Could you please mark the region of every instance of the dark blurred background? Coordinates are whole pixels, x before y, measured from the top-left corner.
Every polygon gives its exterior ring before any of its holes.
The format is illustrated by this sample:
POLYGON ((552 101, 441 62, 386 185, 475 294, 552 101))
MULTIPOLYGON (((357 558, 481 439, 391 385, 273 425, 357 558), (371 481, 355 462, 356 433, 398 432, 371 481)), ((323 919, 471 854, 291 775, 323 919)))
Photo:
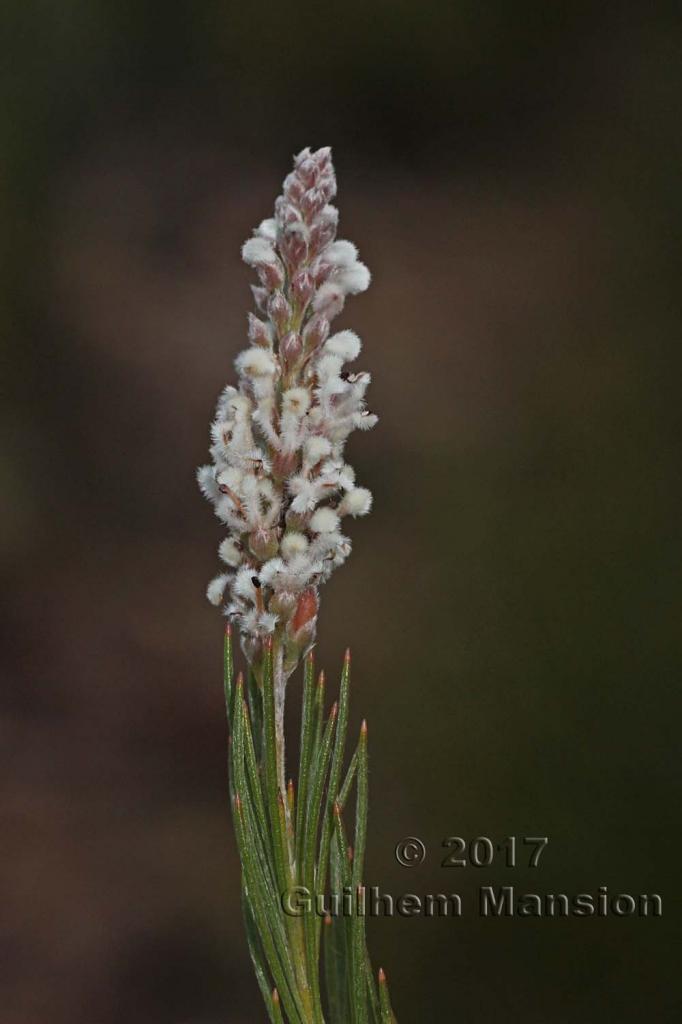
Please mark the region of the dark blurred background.
POLYGON ((460 891, 469 908, 461 920, 383 920, 369 924, 372 957, 387 968, 399 1021, 664 1022, 681 1019, 674 917, 679 874, 680 440, 678 277, 681 65, 678 5, 550 4, 535 2, 280 4, 6 0, 0 102, 2 257, 0 311, 5 386, 1 537, 6 595, 2 620, 2 1024, 242 1024, 265 1020, 242 936, 237 865, 226 796, 226 740, 220 678, 222 621, 203 599, 221 530, 194 484, 194 466, 205 460, 209 416, 244 339, 251 273, 239 262, 240 243, 270 210, 294 150, 332 144, 340 182, 341 235, 357 242, 375 277, 368 294, 349 303, 340 323, 360 331, 380 427, 351 441, 350 458, 376 495, 375 514, 353 528, 355 555, 324 591, 319 660, 335 678, 346 643, 354 648, 353 723, 369 718, 373 782, 367 880, 394 892, 460 891), (483 921, 474 912, 477 885, 513 883, 530 891, 660 892, 664 918, 483 921), (441 869, 444 836, 549 835, 539 869, 441 869), (425 866, 408 871, 394 862, 393 846, 404 835, 420 835, 429 848, 425 866))

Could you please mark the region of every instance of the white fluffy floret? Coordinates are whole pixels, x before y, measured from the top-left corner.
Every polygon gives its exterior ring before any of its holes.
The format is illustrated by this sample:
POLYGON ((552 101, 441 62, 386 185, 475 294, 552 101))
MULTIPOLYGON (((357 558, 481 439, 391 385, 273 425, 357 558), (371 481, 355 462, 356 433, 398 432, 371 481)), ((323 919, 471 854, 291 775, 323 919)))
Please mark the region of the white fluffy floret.
POLYGON ((345 294, 356 295, 366 290, 369 286, 371 280, 371 276, 369 271, 365 264, 358 262, 348 267, 341 270, 333 276, 333 283, 339 286, 345 294))
POLYGON ((240 353, 235 362, 236 367, 239 372, 249 377, 262 377, 273 376, 276 372, 277 368, 273 357, 269 351, 260 347, 252 347, 240 353))
POLYGON ((237 567, 241 562, 244 555, 233 538, 227 536, 220 544, 218 550, 219 556, 223 562, 232 567, 237 567))
POLYGON ((368 514, 371 509, 373 500, 371 492, 367 489, 362 487, 355 487, 346 492, 339 506, 339 513, 342 515, 363 516, 368 514))
POLYGON ((357 358, 361 350, 361 341, 357 334, 351 330, 343 330, 331 336, 326 342, 323 349, 324 353, 337 357, 344 362, 351 362, 357 358))
POLYGON ((283 557, 288 560, 305 553, 308 548, 309 544, 308 538, 304 534, 297 531, 289 531, 283 537, 280 545, 280 549, 283 557))
POLYGON ((296 416, 302 416, 307 412, 310 405, 310 393, 306 388, 300 387, 297 387, 286 390, 282 397, 282 408, 285 413, 290 413, 296 416))
POLYGON ((306 439, 304 446, 304 457, 307 464, 311 466, 315 465, 330 454, 332 450, 332 444, 327 438, 319 435, 314 435, 306 439))
POLYGON ((325 250, 323 255, 324 261, 340 268, 347 268, 353 265, 357 260, 358 252, 357 248, 352 242, 345 240, 338 240, 329 244, 325 250))
POLYGON ((260 263, 276 263, 277 257, 271 241, 265 237, 257 235, 247 240, 242 247, 241 253, 243 261, 250 265, 256 265, 260 263))
POLYGON ((225 590, 230 577, 226 574, 222 574, 212 579, 208 586, 206 594, 209 602, 215 606, 221 605, 225 590))
POLYGON ((310 528, 313 533, 332 533, 338 528, 339 522, 339 517, 336 511, 328 507, 321 507, 316 510, 311 517, 310 522, 310 528))

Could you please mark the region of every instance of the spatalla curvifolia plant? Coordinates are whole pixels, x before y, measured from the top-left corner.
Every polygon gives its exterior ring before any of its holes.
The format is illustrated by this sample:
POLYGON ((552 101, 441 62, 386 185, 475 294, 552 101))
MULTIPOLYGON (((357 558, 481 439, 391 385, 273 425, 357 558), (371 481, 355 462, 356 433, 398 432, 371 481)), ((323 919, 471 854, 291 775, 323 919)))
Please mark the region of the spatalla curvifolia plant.
POLYGON ((351 241, 337 240, 336 182, 330 148, 300 152, 275 204, 274 217, 263 221, 242 248, 242 259, 256 270, 259 283, 252 287, 258 314, 248 313, 248 346, 236 359, 238 386, 228 385, 220 396, 211 430, 211 463, 198 469, 199 486, 228 532, 217 550, 225 569, 208 585, 207 597, 225 613, 224 680, 230 736, 230 784, 235 831, 242 867, 243 907, 251 958, 271 1021, 295 1024, 376 1024, 394 1023, 384 971, 373 973, 366 948, 363 873, 367 823, 367 728, 364 722, 348 765, 345 760, 351 656, 346 653, 338 699, 326 712, 324 673, 315 679, 313 652, 318 616, 320 587, 351 553, 351 543, 342 530, 344 519, 369 513, 372 493, 356 484, 354 469, 344 461, 344 445, 351 431, 370 429, 378 420, 364 402, 370 374, 346 369, 360 355, 361 341, 352 330, 330 331, 348 296, 367 290, 371 277, 351 241), (286 781, 284 707, 288 680, 301 661, 304 666, 298 782, 286 781), (233 634, 237 633, 249 670, 234 677, 233 634), (355 835, 350 845, 343 814, 353 802, 355 835), (330 912, 342 902, 344 913, 330 912))

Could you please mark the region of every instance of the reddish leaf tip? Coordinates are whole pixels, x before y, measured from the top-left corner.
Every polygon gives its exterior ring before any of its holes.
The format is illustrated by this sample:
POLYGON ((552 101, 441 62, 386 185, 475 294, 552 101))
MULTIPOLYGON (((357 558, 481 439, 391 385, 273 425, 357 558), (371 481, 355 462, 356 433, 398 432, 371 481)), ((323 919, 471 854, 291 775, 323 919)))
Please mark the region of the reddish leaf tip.
POLYGON ((326 926, 330 926, 333 922, 332 923, 332 918, 330 914, 327 914, 324 919, 324 923, 326 926))
POLYGON ((336 719, 338 714, 338 702, 334 702, 331 708, 330 713, 330 717, 332 721, 336 719))
POLYGON ((344 660, 346 663, 350 663, 351 659, 351 650, 349 646, 345 651, 344 660))
POLYGON ((278 992, 277 988, 274 988, 272 992, 272 1001, 275 1005, 279 1005, 280 1001, 279 993, 278 992))
POLYGON ((379 984, 386 984, 387 979, 384 971, 381 966, 378 971, 378 978, 379 984))
POLYGON ((362 737, 366 737, 368 732, 367 721, 363 719, 360 732, 362 737))
POLYGON ((341 816, 341 809, 340 805, 338 801, 334 801, 333 810, 335 817, 340 818, 341 816))
POLYGON ((226 637, 231 638, 232 634, 232 626, 230 622, 227 622, 225 626, 225 633, 226 637))

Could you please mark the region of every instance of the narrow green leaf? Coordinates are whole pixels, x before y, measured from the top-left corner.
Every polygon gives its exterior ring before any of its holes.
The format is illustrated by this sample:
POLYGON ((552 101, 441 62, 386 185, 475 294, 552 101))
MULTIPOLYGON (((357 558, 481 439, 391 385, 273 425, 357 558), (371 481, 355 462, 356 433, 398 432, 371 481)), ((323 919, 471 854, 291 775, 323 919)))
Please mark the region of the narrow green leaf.
POLYGON ((258 985, 264 1000, 271 1023, 276 1024, 270 1000, 271 986, 266 967, 260 939, 251 908, 244 886, 242 884, 242 907, 249 950, 258 985))
POLYGON ((354 914, 352 919, 351 936, 352 986, 353 1021, 357 1024, 368 1024, 367 987, 367 982, 365 956, 365 890, 362 885, 353 888, 354 914))
POLYGON ((355 831, 352 882, 354 892, 362 884, 366 843, 368 806, 368 766, 367 743, 367 723, 363 720, 361 728, 358 749, 357 790, 355 831))
POLYGON ((235 711, 239 705, 241 710, 244 747, 245 764, 248 786, 253 799, 257 820, 264 843, 267 847, 268 831, 267 818, 261 779, 256 760, 253 736, 251 728, 249 714, 246 702, 242 697, 236 706, 235 711))
POLYGON ((358 753, 357 747, 354 752, 344 781, 338 796, 338 802, 342 811, 344 808, 354 781, 357 769, 358 753))
POLYGON ((356 906, 356 913, 354 918, 351 948, 351 957, 353 965, 353 1004, 355 1024, 367 1024, 367 973, 365 927, 364 915, 361 917, 359 903, 364 897, 363 876, 367 826, 368 793, 367 725, 364 720, 361 727, 358 749, 357 790, 355 833, 351 883, 356 906))
MULTIPOLYGON (((315 875, 315 862, 322 797, 328 771, 331 754, 331 748, 338 711, 338 704, 333 705, 319 745, 319 749, 311 767, 311 782, 305 819, 302 870, 303 884, 313 899, 313 907, 318 891, 315 875)), ((308 976, 312 990, 316 1014, 322 1020, 319 986, 318 952, 315 909, 304 915, 304 926, 306 957, 308 966, 308 976)))
POLYGON ((309 1024, 299 1001, 294 970, 291 963, 280 916, 269 911, 263 897, 267 884, 253 852, 253 833, 249 831, 244 806, 237 792, 234 808, 234 822, 245 878, 245 896, 252 910, 269 968, 292 1024, 309 1024))
POLYGON ((328 1012, 331 1024, 347 1024, 350 1019, 350 1008, 348 992, 348 953, 346 942, 344 921, 339 917, 326 916, 322 929, 323 939, 323 953, 328 1012))
MULTIPOLYGON (((338 718, 330 770, 326 806, 322 821, 322 831, 317 869, 317 883, 319 891, 323 892, 326 886, 327 870, 331 833, 333 825, 333 807, 338 798, 338 791, 345 747, 348 718, 350 669, 350 650, 345 655, 340 688, 338 718)), ((318 935, 317 940, 319 945, 320 920, 317 924, 318 935)))
POLYGON ((307 801, 309 768, 312 756, 313 741, 314 697, 314 661, 312 651, 305 659, 303 696, 301 726, 301 737, 298 782, 298 796, 296 814, 295 838, 297 877, 301 877, 301 866, 303 853, 304 823, 307 801))
POLYGON ((322 669, 319 674, 318 681, 314 696, 313 725, 313 744, 311 761, 315 761, 322 738, 324 723, 324 712, 326 689, 326 679, 324 671, 322 669))
POLYGON ((252 730, 254 746, 257 762, 261 764, 262 752, 263 718, 263 695, 255 673, 249 668, 246 683, 246 691, 252 730))

